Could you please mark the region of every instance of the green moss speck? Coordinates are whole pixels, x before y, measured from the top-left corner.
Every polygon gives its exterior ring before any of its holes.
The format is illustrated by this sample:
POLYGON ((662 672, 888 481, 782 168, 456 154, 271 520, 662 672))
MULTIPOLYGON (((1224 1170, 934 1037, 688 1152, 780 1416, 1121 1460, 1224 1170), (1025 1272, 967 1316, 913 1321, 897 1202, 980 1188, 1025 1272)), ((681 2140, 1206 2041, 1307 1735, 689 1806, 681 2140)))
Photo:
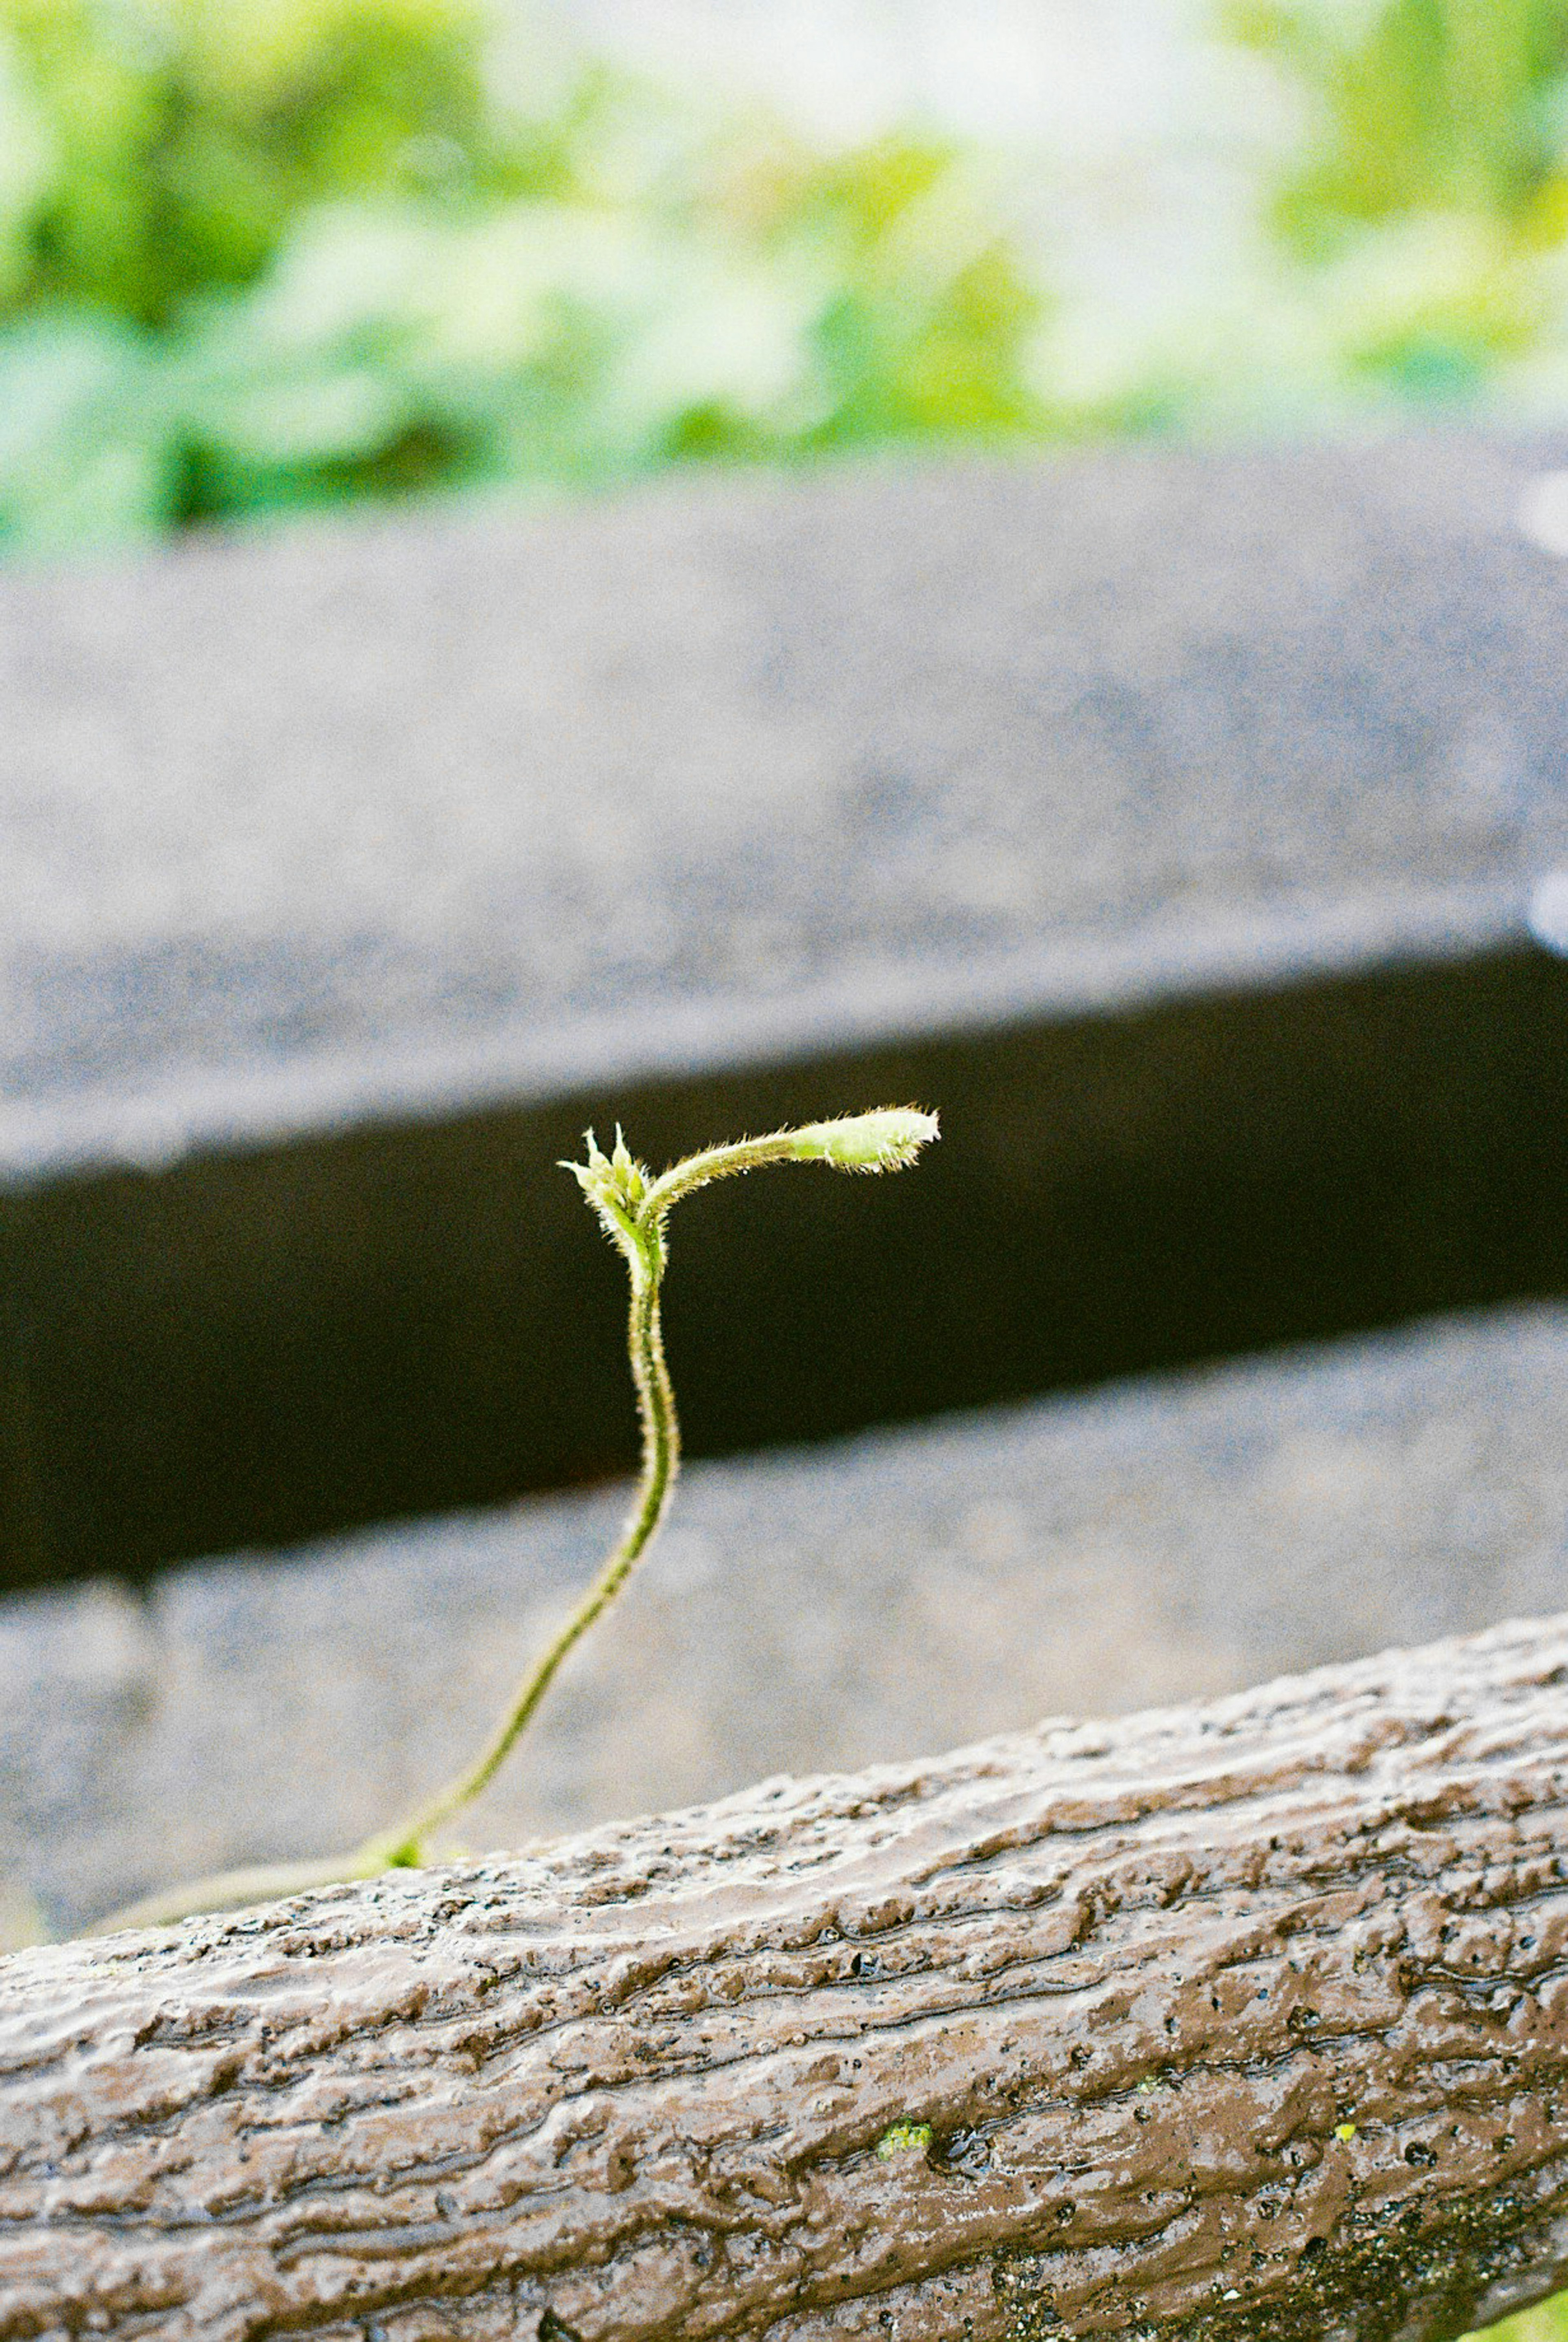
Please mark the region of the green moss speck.
POLYGON ((898 2156, 913 2153, 924 2153, 931 2146, 934 2134, 930 2123, 900 2122, 891 2127, 877 2142, 875 2152, 880 2159, 890 2160, 898 2156))

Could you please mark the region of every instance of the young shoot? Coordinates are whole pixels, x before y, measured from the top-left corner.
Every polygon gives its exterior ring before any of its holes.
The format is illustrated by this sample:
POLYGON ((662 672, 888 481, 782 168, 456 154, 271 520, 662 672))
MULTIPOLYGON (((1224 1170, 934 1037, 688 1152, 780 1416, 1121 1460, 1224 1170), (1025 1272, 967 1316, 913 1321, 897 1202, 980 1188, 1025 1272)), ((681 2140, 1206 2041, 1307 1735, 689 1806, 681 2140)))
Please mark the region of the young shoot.
POLYGON ((678 1420, 662 1340, 659 1298, 667 1260, 667 1220, 675 1202, 712 1182, 774 1164, 820 1162, 845 1171, 874 1174, 907 1167, 938 1134, 937 1116, 910 1107, 884 1109, 788 1129, 704 1150, 654 1176, 632 1156, 618 1127, 608 1156, 586 1132, 586 1161, 565 1163, 625 1262, 630 1284, 628 1352, 641 1427, 642 1463, 634 1500, 621 1536, 584 1595, 528 1667, 499 1724, 470 1766, 394 1827, 348 1853, 313 1863, 226 1872, 128 1907, 98 1923, 95 1932, 165 1922, 202 1911, 229 1908, 322 1885, 424 1864, 434 1835, 453 1821, 489 1784, 535 1714, 564 1658, 617 1596, 666 1515, 680 1459, 678 1420))

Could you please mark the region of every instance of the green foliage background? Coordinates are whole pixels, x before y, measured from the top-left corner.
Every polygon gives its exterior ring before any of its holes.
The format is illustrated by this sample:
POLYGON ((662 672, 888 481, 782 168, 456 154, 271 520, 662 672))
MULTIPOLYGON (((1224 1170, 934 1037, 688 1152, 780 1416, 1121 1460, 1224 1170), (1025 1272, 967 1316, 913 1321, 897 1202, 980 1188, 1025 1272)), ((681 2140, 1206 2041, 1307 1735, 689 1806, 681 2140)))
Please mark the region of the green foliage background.
MULTIPOLYGON (((1057 298, 1018 173, 944 138, 914 132, 829 151, 759 111, 730 115, 587 59, 549 60, 480 0, 0 0, 0 545, 37 553, 142 539, 205 517, 237 519, 422 491, 594 487, 694 461, 794 461, 849 448, 1324 425, 1444 405, 1568 416, 1568 0, 1228 0, 1225 33, 1264 57, 1296 98, 1302 133, 1258 177, 1255 232, 1221 281, 1199 273, 1152 325, 1109 288, 1057 298)), ((1568 2295, 1495 2330, 1517 2342, 1568 2342, 1568 2295)))
POLYGON ((1490 2342, 1568 2342, 1568 2293, 1488 2329, 1490 2342))
POLYGON ((694 461, 797 461, 840 450, 966 440, 1041 442, 1127 432, 1319 428, 1437 405, 1568 413, 1568 0, 1218 0, 1225 38, 1262 57, 1293 97, 1301 130, 1258 170, 1251 229, 1220 274, 1196 267, 1154 317, 1109 282, 1063 295, 1027 166, 918 130, 833 149, 755 110, 724 110, 585 58, 552 58, 485 0, 0 0, 0 544, 38 552, 148 536, 194 520, 253 516, 412 492, 596 487, 694 461))
POLYGON ((777 459, 891 440, 1020 434, 1040 425, 1023 353, 1042 306, 973 162, 940 141, 911 136, 827 155, 764 117, 724 118, 591 61, 555 68, 506 54, 505 26, 464 0, 0 0, 0 535, 35 549, 146 534, 205 515, 243 515, 430 487, 605 484, 693 458, 777 459))

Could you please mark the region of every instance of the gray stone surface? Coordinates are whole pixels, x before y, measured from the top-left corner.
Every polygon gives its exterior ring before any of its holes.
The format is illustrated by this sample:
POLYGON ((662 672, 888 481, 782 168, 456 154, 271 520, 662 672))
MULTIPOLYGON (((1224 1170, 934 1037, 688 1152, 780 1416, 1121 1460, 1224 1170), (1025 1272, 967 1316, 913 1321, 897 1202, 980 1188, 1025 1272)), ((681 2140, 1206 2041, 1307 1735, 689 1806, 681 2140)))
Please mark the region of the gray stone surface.
POLYGON ((851 1207, 807 1183, 726 1199, 681 1266, 684 1390, 694 1451, 726 1452, 1454 1307, 1568 1289, 1568 966, 1529 941, 1527 906, 1563 903, 1568 849, 1568 570, 1543 545, 1539 494, 1568 445, 1433 437, 1324 450, 1119 455, 672 485, 592 507, 457 514, 178 548, 150 562, 0 580, 0 1584, 125 1571, 603 1477, 626 1453, 609 1264, 554 1162, 615 1118, 663 1160, 734 1131, 900 1096, 942 1106, 949 1136, 919 1182, 851 1207))
POLYGON ((1437 438, 1233 456, 1160 454, 667 486, 601 506, 304 529, 261 544, 190 544, 147 563, 0 579, 0 1164, 164 1156, 206 1137, 534 1086, 1062 998, 1238 961, 1243 967, 1513 919, 1541 871, 1568 855, 1568 570, 1520 529, 1521 499, 1564 445, 1437 438))
MULTIPOLYGON (((628 1812, 710 1797, 778 1769, 830 1769, 954 1744, 1054 1711, 1103 1712, 1181 1697, 1568 1604, 1568 1307, 1540 1307, 1468 1318, 950 1421, 804 1454, 691 1468, 663 1545, 612 1618, 573 1660, 536 1729, 463 1833, 471 1845, 505 1844, 628 1812)), ((167 1574, 144 1606, 107 1584, 0 1607, 0 1847, 14 1913, 32 1897, 58 1925, 211 1865, 321 1850, 381 1825, 462 1760, 544 1629, 594 1565, 618 1520, 619 1496, 601 1493, 167 1574)))

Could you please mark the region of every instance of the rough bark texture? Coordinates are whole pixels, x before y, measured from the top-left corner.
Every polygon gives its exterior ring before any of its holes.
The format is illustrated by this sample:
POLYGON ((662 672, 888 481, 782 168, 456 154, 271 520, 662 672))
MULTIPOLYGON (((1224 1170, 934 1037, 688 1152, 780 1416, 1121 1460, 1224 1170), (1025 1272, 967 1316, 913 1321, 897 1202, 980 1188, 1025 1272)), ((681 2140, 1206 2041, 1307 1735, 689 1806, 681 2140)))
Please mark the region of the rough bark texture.
POLYGON ((388 1878, 229 1918, 0 1962, 0 2334, 526 2339, 1016 2342, 1081 2334, 1425 2342, 1537 2297, 1568 2273, 1568 1616, 1316 1675, 1207 1706, 1094 1725, 1054 1724, 932 1764, 765 1787, 714 1807, 602 1831, 527 1857, 388 1878))

